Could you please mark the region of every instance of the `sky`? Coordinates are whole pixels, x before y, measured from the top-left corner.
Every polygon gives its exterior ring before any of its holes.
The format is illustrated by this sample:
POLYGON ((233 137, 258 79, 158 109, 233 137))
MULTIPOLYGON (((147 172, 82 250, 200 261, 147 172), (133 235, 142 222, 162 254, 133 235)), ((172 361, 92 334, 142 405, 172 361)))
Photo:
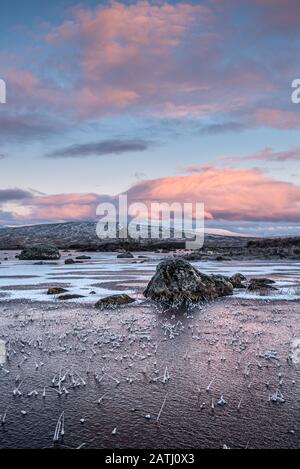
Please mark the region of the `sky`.
POLYGON ((204 202, 207 228, 260 236, 299 235, 300 219, 300 106, 291 101, 292 81, 300 77, 300 2, 295 0, 116 1, 110 2, 86 0, 81 3, 71 0, 12 0, 1 5, 0 28, 0 78, 5 81, 7 89, 6 104, 0 104, 0 226, 96 219, 96 206, 103 201, 116 201, 118 195, 127 193, 130 201, 155 202, 204 202))

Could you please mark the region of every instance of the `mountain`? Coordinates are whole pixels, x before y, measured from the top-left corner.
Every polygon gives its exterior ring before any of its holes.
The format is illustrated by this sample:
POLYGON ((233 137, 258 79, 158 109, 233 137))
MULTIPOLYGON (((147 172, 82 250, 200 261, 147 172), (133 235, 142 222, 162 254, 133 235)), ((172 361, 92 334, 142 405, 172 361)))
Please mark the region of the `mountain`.
MULTIPOLYGON (((21 249, 26 246, 41 243, 54 245, 61 249, 101 250, 107 251, 119 249, 125 247, 130 247, 136 250, 139 248, 148 250, 156 248, 184 248, 186 239, 172 230, 171 235, 168 239, 161 239, 162 229, 160 229, 160 239, 150 239, 150 227, 143 226, 142 230, 144 233, 148 231, 149 239, 143 239, 139 242, 133 240, 111 239, 99 239, 96 233, 96 222, 88 221, 86 222, 73 222, 35 225, 16 227, 3 227, 0 232, 0 250, 15 249, 21 249)), ((205 242, 208 247, 216 244, 230 246, 245 245, 249 239, 244 237, 216 235, 205 235, 205 242)), ((117 232, 123 230, 118 225, 117 232)))
MULTIPOLYGON (((122 249, 134 251, 148 251, 162 249, 168 252, 175 249, 185 249, 186 238, 171 230, 171 236, 166 239, 161 239, 162 229, 160 229, 160 238, 154 239, 149 238, 138 241, 131 239, 99 239, 96 233, 96 222, 74 222, 36 225, 17 227, 3 227, 0 231, 0 250, 18 250, 36 244, 49 244, 54 245, 61 249, 73 249, 85 251, 116 251, 122 249)), ((270 238, 257 238, 237 236, 228 236, 206 233, 204 247, 199 251, 194 251, 186 255, 190 260, 205 259, 225 260, 236 259, 287 259, 300 260, 300 237, 270 238)), ((150 226, 140 226, 143 233, 150 233, 150 226)), ((116 226, 117 233, 122 233, 122 226, 116 226)))

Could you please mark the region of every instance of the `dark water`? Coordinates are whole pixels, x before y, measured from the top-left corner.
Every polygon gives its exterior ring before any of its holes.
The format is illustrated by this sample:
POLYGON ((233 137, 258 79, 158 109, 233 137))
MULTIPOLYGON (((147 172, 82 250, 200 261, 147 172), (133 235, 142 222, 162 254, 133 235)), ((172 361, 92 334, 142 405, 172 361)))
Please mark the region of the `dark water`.
POLYGON ((38 448, 51 447, 58 418, 64 412, 65 434, 59 445, 74 448, 84 444, 86 448, 218 448, 225 444, 231 448, 300 448, 300 366, 287 361, 292 342, 300 336, 300 302, 276 302, 227 299, 173 317, 171 312, 163 313, 148 304, 106 313, 95 311, 91 306, 17 302, 0 303, 0 338, 4 341, 9 358, 0 369, 0 414, 6 414, 5 424, 0 427, 0 447, 20 448, 25 447, 38 448), (278 389, 286 402, 270 402, 270 398, 278 389), (13 396, 18 375, 22 396, 13 396), (60 395, 52 380, 55 375, 55 385, 62 378, 60 395), (227 405, 217 405, 222 395, 227 405), (164 405, 158 424, 157 417, 164 401, 164 405), (37 390, 38 396, 27 396, 37 390), (101 404, 96 402, 104 395, 101 404), (46 397, 41 396, 45 387, 46 397))

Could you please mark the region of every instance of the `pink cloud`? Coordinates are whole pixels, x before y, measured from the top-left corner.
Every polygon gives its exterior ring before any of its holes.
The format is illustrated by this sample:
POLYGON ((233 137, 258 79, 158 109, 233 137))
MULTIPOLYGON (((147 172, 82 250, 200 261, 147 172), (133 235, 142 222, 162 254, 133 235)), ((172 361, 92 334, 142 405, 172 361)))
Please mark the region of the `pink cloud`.
MULTIPOLYGON (((204 203, 206 219, 211 220, 236 221, 259 221, 270 222, 281 221, 300 222, 300 186, 292 183, 282 182, 268 177, 258 169, 225 169, 211 166, 199 168, 197 173, 195 167, 191 169, 196 172, 190 174, 143 181, 132 186, 127 192, 129 202, 142 202, 148 205, 152 202, 183 203, 204 203)), ((48 221, 64 221, 90 219, 96 219, 96 208, 99 203, 116 201, 117 196, 113 197, 90 193, 78 194, 61 194, 45 196, 36 196, 22 201, 22 205, 26 210, 26 216, 17 212, 16 218, 21 222, 48 221)))
MULTIPOLYGON (((212 128, 226 129, 231 122, 238 122, 240 128, 266 126, 278 129, 298 129, 300 123, 297 110, 291 110, 289 100, 279 100, 277 107, 270 109, 266 103, 276 103, 279 96, 285 96, 296 67, 292 60, 295 50, 294 45, 289 51, 284 47, 278 47, 275 54, 270 54, 270 45, 276 34, 276 28, 264 35, 257 36, 259 27, 264 31, 266 17, 258 14, 268 12, 273 21, 288 8, 279 1, 258 0, 243 2, 232 0, 227 3, 210 0, 204 4, 176 3, 142 1, 126 4, 115 2, 100 5, 96 8, 78 7, 67 13, 68 17, 59 25, 49 25, 47 31, 40 39, 39 53, 36 57, 35 73, 31 72, 32 53, 10 60, 13 65, 7 69, 7 75, 16 108, 42 109, 49 113, 72 119, 86 120, 98 118, 108 115, 129 112, 136 115, 178 119, 197 118, 203 122, 210 118, 212 128), (257 11, 257 23, 244 21, 240 24, 233 20, 245 3, 251 13, 257 11), (19 71, 14 62, 24 64, 19 71), (224 125, 219 124, 221 115, 224 125)), ((299 3, 289 0, 289 17, 296 17, 299 3)))
POLYGON ((134 200, 145 201, 188 202, 204 202, 206 212, 214 219, 237 220, 262 220, 266 221, 285 220, 300 221, 300 186, 275 180, 265 176, 260 170, 223 169, 214 167, 207 167, 194 174, 183 176, 177 176, 143 182, 132 187, 128 192, 130 199, 134 200))
POLYGON ((92 219, 95 217, 96 209, 100 199, 99 195, 91 193, 81 193, 83 194, 76 193, 72 194, 59 194, 35 197, 29 200, 23 202, 23 206, 27 208, 30 211, 24 216, 17 217, 20 219, 35 221, 70 221, 92 219))
POLYGON ((267 147, 251 155, 232 157, 222 157, 222 159, 228 162, 244 162, 248 160, 254 160, 268 162, 275 162, 296 161, 300 161, 300 148, 293 148, 289 150, 283 151, 275 151, 272 147, 267 147))
POLYGON ((282 110, 276 109, 258 109, 254 115, 254 123, 257 125, 262 125, 278 129, 296 129, 300 127, 300 113, 296 110, 295 112, 291 111, 282 110))

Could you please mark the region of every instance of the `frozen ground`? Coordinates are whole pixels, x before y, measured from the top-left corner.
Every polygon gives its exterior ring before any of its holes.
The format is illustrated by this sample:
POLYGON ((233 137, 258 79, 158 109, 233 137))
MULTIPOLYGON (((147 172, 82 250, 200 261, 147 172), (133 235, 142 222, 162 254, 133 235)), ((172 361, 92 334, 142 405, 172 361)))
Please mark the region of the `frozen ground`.
POLYGON ((298 363, 298 349, 294 349, 294 360, 287 360, 296 338, 300 338, 299 303, 225 299, 177 316, 157 310, 150 304, 107 312, 98 312, 88 305, 16 302, 0 303, 0 330, 2 366, 0 370, 1 417, 0 434, 0 447, 23 447, 42 448, 56 445, 77 448, 83 445, 87 448, 220 448, 225 445, 231 448, 300 448, 300 371, 298 363), (58 419, 63 414, 65 425, 59 429, 58 442, 53 441, 58 419))
POLYGON ((298 287, 299 281, 299 263, 195 263, 205 272, 235 273, 239 271, 248 276, 266 275, 277 280, 282 287, 281 295, 288 299, 279 301, 277 297, 226 298, 189 311, 173 312, 160 310, 141 298, 141 290, 153 272, 159 258, 152 258, 142 264, 133 264, 131 259, 116 261, 115 255, 94 254, 92 260, 73 266, 65 266, 62 259, 57 265, 40 265, 16 261, 12 252, 8 261, 4 261, 5 254, 0 254, 0 291, 5 295, 0 301, 0 448, 41 448, 57 446, 76 448, 218 448, 225 446, 232 448, 300 448, 300 315, 298 287), (136 305, 111 311, 96 311, 92 304, 98 297, 116 291, 128 291, 140 298, 136 305), (46 295, 47 287, 60 284, 66 286, 70 291, 87 295, 78 303, 60 302, 46 295), (93 289, 97 295, 89 294, 93 289))

